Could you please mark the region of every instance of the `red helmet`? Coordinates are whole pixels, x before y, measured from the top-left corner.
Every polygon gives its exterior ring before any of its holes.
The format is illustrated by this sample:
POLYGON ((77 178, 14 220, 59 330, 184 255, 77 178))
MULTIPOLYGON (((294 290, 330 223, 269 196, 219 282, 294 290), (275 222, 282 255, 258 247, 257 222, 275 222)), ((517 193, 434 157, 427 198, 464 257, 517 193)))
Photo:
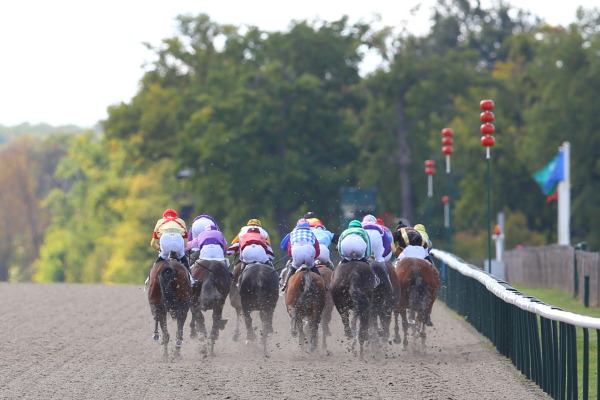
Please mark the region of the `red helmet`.
POLYGON ((172 218, 177 218, 178 216, 177 212, 175 210, 171 209, 166 209, 163 214, 163 218, 174 217, 172 218))

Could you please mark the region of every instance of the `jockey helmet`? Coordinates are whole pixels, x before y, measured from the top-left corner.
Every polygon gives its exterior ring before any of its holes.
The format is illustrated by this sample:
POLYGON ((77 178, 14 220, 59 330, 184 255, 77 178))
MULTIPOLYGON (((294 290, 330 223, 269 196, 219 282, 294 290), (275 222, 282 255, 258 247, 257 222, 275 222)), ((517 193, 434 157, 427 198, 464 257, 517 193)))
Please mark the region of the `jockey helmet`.
POLYGON ((349 224, 348 228, 362 228, 362 225, 360 221, 356 220, 352 220, 349 224))
POLYGON ((261 221, 257 219, 250 219, 247 223, 247 225, 259 226, 260 227, 262 226, 261 221))
POLYGON ((362 222, 377 222, 376 219, 377 218, 370 214, 368 214, 364 216, 362 222))
POLYGON ((309 222, 310 227, 316 227, 321 226, 323 227, 324 225, 319 219, 315 218, 310 218, 306 220, 309 222))
POLYGON ((309 212, 307 212, 304 216, 305 219, 316 218, 315 213, 311 211, 309 212))
POLYGON ((424 225, 420 224, 416 224, 415 226, 414 224, 414 229, 420 232, 426 232, 424 225))
POLYGON ((177 212, 175 210, 171 209, 166 209, 163 214, 163 218, 174 217, 172 218, 177 218, 178 216, 177 212))
POLYGON ((296 228, 310 228, 310 224, 309 223, 305 218, 300 218, 302 219, 299 219, 296 225, 296 228))

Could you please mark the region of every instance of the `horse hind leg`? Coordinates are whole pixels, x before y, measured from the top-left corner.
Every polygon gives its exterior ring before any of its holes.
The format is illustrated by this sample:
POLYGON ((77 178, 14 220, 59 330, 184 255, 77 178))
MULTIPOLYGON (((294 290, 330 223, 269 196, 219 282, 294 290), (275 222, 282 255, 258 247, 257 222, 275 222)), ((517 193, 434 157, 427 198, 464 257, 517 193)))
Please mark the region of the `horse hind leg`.
POLYGON ((181 359, 181 349, 183 342, 183 330, 185 323, 187 317, 188 309, 178 311, 177 320, 177 329, 175 347, 173 355, 174 359, 181 359))
POLYGON ((269 334, 273 333, 272 323, 273 319, 274 309, 269 308, 267 309, 263 309, 259 311, 260 318, 262 323, 261 332, 261 342, 263 349, 263 354, 266 358, 270 357, 267 346, 267 342, 269 334))
POLYGON ((394 337, 393 342, 397 344, 401 343, 402 339, 399 333, 399 322, 398 318, 399 316, 399 312, 395 310, 394 311, 394 337))
POLYGON ((243 311, 243 314, 246 327, 246 345, 247 345, 256 340, 256 334, 254 333, 253 324, 251 313, 250 311, 243 311))
POLYGON ((166 314, 165 316, 164 314, 159 317, 158 321, 160 325, 162 333, 162 335, 160 343, 163 347, 163 359, 167 362, 169 358, 168 351, 168 344, 170 340, 170 336, 167 329, 166 314))

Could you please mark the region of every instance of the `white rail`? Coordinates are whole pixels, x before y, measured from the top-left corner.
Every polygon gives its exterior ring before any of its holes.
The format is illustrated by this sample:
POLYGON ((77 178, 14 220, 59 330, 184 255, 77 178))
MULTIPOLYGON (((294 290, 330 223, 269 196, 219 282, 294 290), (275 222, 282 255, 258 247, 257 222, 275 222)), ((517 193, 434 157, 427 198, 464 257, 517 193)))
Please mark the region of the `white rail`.
POLYGON ((474 278, 484 285, 491 292, 504 301, 527 311, 532 312, 552 320, 568 323, 572 325, 593 329, 600 329, 600 318, 591 317, 554 309, 550 305, 541 304, 509 290, 504 286, 498 283, 497 280, 480 270, 473 268, 451 254, 438 249, 432 249, 430 254, 442 261, 447 265, 461 273, 462 275, 474 278))

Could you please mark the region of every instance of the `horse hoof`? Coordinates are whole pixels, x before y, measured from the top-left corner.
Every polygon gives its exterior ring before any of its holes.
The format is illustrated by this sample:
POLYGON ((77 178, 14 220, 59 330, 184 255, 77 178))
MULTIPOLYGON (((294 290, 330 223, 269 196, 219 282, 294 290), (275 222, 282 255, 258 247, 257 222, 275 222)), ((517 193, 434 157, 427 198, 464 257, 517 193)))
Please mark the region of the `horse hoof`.
POLYGON ((223 330, 225 327, 228 321, 228 319, 221 319, 218 323, 218 329, 223 330))
POLYGON ((237 342, 239 340, 239 336, 241 335, 237 334, 233 334, 232 339, 232 341, 237 342))
POLYGON ((195 339, 197 338, 197 334, 195 331, 194 333, 190 333, 190 337, 191 339, 195 339))
POLYGON ((157 342, 161 339, 160 338, 159 334, 154 334, 152 336, 152 340, 155 342, 157 342))

